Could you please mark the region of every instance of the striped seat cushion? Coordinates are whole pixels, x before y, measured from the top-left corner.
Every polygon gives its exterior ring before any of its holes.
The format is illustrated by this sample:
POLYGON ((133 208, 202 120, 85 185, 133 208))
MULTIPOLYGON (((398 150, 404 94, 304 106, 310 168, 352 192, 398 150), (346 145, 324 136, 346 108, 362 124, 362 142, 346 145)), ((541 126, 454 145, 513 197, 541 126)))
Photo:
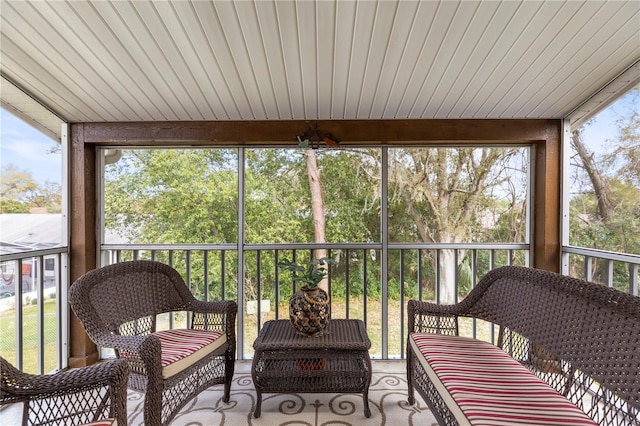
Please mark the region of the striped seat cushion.
POLYGON ((410 344, 414 353, 423 355, 417 357, 454 416, 461 425, 505 426, 524 425, 578 426, 595 424, 588 416, 568 400, 498 347, 483 341, 463 337, 424 333, 411 333, 410 344))
POLYGON ((81 426, 117 426, 117 420, 115 419, 106 419, 102 420, 96 421, 89 423, 84 424, 81 426))
POLYGON ((161 341, 162 365, 162 374, 164 379, 172 376, 200 360, 222 346, 226 341, 226 333, 217 331, 190 329, 173 329, 151 333, 161 341))

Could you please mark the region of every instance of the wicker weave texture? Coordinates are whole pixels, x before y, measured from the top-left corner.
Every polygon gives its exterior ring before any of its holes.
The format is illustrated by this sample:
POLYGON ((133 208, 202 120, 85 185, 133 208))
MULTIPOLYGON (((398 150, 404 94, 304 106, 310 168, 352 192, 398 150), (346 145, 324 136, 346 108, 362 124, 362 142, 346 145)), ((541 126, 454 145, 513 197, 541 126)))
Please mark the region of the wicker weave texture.
POLYGON ((156 261, 138 260, 110 265, 87 272, 72 284, 70 291, 70 303, 76 315, 82 323, 91 339, 99 346, 115 349, 117 357, 127 359, 131 371, 129 387, 145 393, 144 421, 147 426, 167 424, 187 402, 203 390, 215 384, 225 384, 225 401, 228 401, 234 369, 236 344, 235 339, 235 324, 238 305, 233 301, 200 301, 195 299, 179 273, 170 266, 156 261), (187 312, 192 328, 224 331, 228 340, 216 351, 177 374, 166 379, 162 379, 160 340, 149 334, 156 331, 156 319, 158 315, 178 311, 187 312))
POLYGON ((370 359, 368 351, 371 345, 362 321, 356 320, 332 319, 321 336, 307 337, 298 334, 288 320, 267 321, 253 344, 255 351, 252 366, 252 376, 257 394, 257 402, 254 416, 259 418, 262 397, 262 393, 288 393, 293 392, 334 393, 363 393, 365 417, 369 417, 368 392, 372 372, 370 359))
POLYGON ((116 418, 118 425, 127 426, 126 398, 127 394, 128 366, 124 360, 110 360, 87 367, 63 371, 55 374, 43 375, 27 374, 17 369, 6 360, 0 356, 1 385, 0 390, 0 405, 16 403, 24 403, 23 418, 23 425, 77 425, 110 418, 116 418))
POLYGON ((334 350, 354 350, 369 351, 371 344, 362 321, 354 320, 334 319, 329 322, 324 334, 311 338, 299 335, 288 320, 279 320, 267 321, 253 345, 254 349, 262 351, 278 350, 284 347, 288 350, 308 349, 309 350, 330 348, 334 350))
MULTIPOLYGON (((445 306, 414 300, 408 302, 408 332, 437 332, 445 334, 457 334, 457 317, 468 317, 487 320, 501 327, 498 345, 582 409, 599 424, 616 426, 640 425, 640 298, 604 286, 546 271, 516 266, 507 266, 490 271, 461 303, 445 306)), ((429 404, 429 390, 415 378, 423 374, 408 354, 408 379, 429 404)), ((407 354, 412 350, 408 345, 407 354)))

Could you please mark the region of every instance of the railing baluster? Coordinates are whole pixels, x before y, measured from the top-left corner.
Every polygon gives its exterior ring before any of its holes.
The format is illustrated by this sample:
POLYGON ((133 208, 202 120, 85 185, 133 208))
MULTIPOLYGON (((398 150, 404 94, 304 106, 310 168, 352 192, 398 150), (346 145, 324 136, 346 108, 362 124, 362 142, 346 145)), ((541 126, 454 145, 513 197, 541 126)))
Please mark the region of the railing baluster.
POLYGON ((368 258, 366 253, 366 249, 363 249, 363 320, 366 328, 368 323, 367 318, 368 292, 367 294, 367 275, 368 273, 367 268, 368 258))
POLYGON ((418 256, 417 262, 418 262, 417 269, 417 273, 418 295, 417 293, 418 300, 423 300, 422 282, 423 274, 422 259, 423 253, 422 249, 418 249, 417 257, 418 256))
POLYGON ((435 302, 439 304, 440 302, 440 278, 441 274, 440 269, 440 249, 436 249, 435 252, 435 281, 434 285, 435 295, 435 302))
POLYGON ((349 319, 350 317, 349 313, 350 307, 350 267, 349 263, 350 259, 350 252, 347 248, 345 257, 346 261, 345 270, 345 305, 346 303, 345 312, 345 318, 349 319))
POLYGON ((280 314, 279 310, 280 302, 279 304, 280 298, 279 273, 280 271, 278 267, 279 259, 279 250, 274 249, 274 274, 275 280, 273 286, 274 286, 275 310, 275 320, 280 319, 280 314))
POLYGON ((23 313, 23 289, 22 266, 22 260, 18 260, 16 263, 17 267, 13 270, 17 271, 14 279, 14 283, 17 278, 17 282, 15 290, 16 304, 16 324, 21 325, 16 332, 15 339, 16 337, 16 358, 17 368, 23 370, 23 329, 22 325, 24 320, 23 313))
MULTIPOLYGON (((476 274, 477 266, 477 249, 472 249, 471 258, 471 290, 475 287, 477 280, 476 274)), ((472 319, 472 337, 477 339, 477 321, 474 316, 472 319)))
POLYGON ((204 249, 203 254, 203 270, 204 300, 207 301, 209 300, 209 274, 208 255, 209 251, 204 249))
POLYGON ((32 268, 37 270, 36 284, 37 310, 37 345, 38 351, 37 356, 38 374, 45 374, 45 356, 44 352, 45 348, 45 336, 44 297, 44 260, 43 256, 40 256, 32 258, 32 268), (37 268, 33 268, 34 262, 37 268))
POLYGON ((226 251, 221 249, 220 254, 220 258, 221 266, 220 270, 221 275, 220 279, 221 283, 221 300, 225 300, 226 298, 226 251))
POLYGON ((256 312, 256 320, 258 332, 261 328, 261 298, 262 300, 261 291, 261 255, 262 251, 257 251, 256 254, 256 305, 257 303, 256 312))

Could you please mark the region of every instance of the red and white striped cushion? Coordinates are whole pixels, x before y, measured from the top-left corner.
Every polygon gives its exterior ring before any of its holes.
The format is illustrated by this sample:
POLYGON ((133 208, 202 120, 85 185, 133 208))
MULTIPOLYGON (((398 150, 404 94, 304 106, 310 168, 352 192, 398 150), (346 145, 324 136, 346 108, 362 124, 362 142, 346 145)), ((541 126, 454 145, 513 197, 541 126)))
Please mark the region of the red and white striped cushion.
POLYGON ((423 357, 417 356, 432 381, 460 424, 489 426, 542 425, 564 426, 597 425, 588 416, 568 400, 498 347, 483 341, 463 337, 423 333, 411 333, 410 343, 416 354, 421 353, 423 357))
POLYGON ((117 420, 115 419, 106 419, 102 420, 96 421, 89 423, 84 424, 81 426, 117 426, 117 420))
POLYGON ((151 333, 161 340, 161 352, 162 372, 163 378, 168 378, 181 371, 208 355, 221 346, 226 342, 226 334, 219 331, 188 329, 173 329, 151 333))

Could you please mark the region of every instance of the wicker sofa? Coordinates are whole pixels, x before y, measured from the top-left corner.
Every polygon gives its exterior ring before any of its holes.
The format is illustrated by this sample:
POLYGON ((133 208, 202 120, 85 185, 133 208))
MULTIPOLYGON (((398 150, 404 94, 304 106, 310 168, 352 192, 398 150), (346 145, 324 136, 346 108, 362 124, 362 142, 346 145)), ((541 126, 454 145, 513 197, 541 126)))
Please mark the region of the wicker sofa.
POLYGON ((550 272, 525 267, 507 266, 493 270, 483 277, 464 300, 454 305, 441 305, 415 300, 408 301, 407 370, 409 403, 414 404, 414 389, 423 397, 442 425, 475 424, 564 424, 568 425, 593 424, 623 426, 640 425, 640 298, 600 285, 550 272), (483 325, 498 345, 459 335, 460 329, 469 325, 470 320, 483 325))
POLYGON ((202 301, 195 299, 179 273, 170 266, 156 261, 136 260, 106 266, 88 272, 76 280, 70 288, 70 304, 92 340, 101 347, 114 349, 118 358, 126 359, 130 367, 129 388, 144 393, 144 422, 146 426, 167 425, 183 406, 200 392, 216 384, 224 384, 224 401, 228 403, 234 370, 236 345, 235 340, 236 302, 230 300, 218 301, 202 301), (176 312, 184 312, 189 323, 186 327, 160 331, 156 328, 158 315, 176 312))

